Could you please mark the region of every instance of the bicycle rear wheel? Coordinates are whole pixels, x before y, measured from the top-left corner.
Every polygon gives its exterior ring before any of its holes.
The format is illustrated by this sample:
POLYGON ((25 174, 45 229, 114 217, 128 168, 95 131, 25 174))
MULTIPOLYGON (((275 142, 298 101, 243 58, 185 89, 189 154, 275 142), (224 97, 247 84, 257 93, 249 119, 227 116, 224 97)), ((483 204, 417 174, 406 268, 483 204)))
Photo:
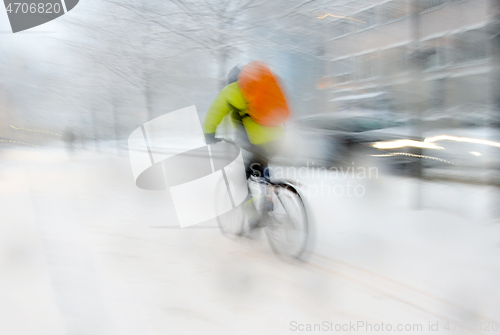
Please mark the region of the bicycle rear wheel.
POLYGON ((273 209, 269 214, 271 218, 266 230, 266 234, 271 247, 274 253, 284 258, 300 259, 306 249, 309 231, 307 215, 303 201, 299 193, 294 186, 286 183, 275 183, 273 186, 274 190, 273 201, 273 209))

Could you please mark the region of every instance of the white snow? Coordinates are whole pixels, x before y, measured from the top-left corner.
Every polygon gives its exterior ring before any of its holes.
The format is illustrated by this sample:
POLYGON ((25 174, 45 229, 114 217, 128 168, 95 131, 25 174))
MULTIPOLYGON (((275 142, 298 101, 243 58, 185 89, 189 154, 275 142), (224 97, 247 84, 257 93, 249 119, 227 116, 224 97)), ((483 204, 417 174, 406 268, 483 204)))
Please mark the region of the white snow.
MULTIPOLYGON (((495 187, 409 180, 380 173, 377 178, 357 179, 347 175, 337 178, 298 178, 310 215, 313 241, 307 262, 290 264, 280 261, 272 254, 265 239, 236 241, 224 239, 213 222, 180 230, 169 193, 162 191, 146 191, 135 187, 126 152, 116 155, 110 148, 100 153, 79 150, 71 157, 60 147, 13 148, 0 151, 0 297, 0 334, 268 334, 313 333, 294 329, 300 325, 331 323, 342 326, 360 322, 397 325, 422 324, 422 331, 407 331, 416 334, 454 334, 458 322, 490 322, 500 320, 500 225, 496 213, 500 192, 495 187), (364 190, 364 196, 341 196, 313 191, 315 187, 347 189, 347 182, 364 190), (412 209, 418 193, 423 210, 412 209), (429 325, 439 324, 439 331, 429 331, 429 325)), ((337 333, 366 333, 366 329, 346 329, 337 333)), ((476 331, 475 333, 495 334, 499 331, 476 331)))

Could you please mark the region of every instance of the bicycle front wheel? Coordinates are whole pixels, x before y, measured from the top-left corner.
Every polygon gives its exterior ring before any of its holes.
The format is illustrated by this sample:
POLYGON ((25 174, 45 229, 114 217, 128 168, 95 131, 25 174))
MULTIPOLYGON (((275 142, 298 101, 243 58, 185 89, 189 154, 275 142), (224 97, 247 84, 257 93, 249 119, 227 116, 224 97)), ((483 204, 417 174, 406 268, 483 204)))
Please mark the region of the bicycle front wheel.
POLYGON ((224 180, 220 180, 216 187, 215 198, 215 206, 216 220, 220 230, 223 235, 229 238, 234 239, 238 237, 242 233, 245 217, 243 209, 243 203, 227 211, 229 204, 227 186, 224 180))
POLYGON ((274 191, 273 200, 273 209, 270 213, 271 219, 266 230, 266 234, 272 250, 279 256, 286 258, 299 259, 303 254, 307 245, 309 229, 307 215, 303 201, 299 193, 293 185, 282 183, 273 184, 274 191))

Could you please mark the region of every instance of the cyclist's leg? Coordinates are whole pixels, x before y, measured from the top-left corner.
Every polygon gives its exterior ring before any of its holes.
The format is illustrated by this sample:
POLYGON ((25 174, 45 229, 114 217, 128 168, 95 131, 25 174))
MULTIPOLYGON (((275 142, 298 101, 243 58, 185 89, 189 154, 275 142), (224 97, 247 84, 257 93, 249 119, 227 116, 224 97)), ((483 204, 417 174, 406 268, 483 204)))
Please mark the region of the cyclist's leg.
POLYGON ((261 145, 250 145, 251 152, 251 156, 246 167, 247 179, 252 175, 255 177, 262 177, 269 180, 269 171, 268 164, 270 159, 274 154, 272 143, 261 145))
POLYGON ((268 200, 269 194, 267 194, 269 190, 265 183, 259 182, 258 179, 263 178, 269 181, 269 172, 268 163, 270 154, 266 147, 262 146, 252 145, 251 156, 246 166, 247 178, 257 183, 253 184, 258 187, 254 190, 255 194, 252 194, 249 188, 249 193, 252 197, 248 199, 253 203, 253 209, 257 215, 253 215, 251 220, 249 220, 249 226, 250 230, 265 226, 269 217, 269 213, 272 209, 272 203, 268 200))
MULTIPOLYGON (((269 160, 277 150, 278 144, 276 143, 267 143, 263 145, 256 145, 251 143, 245 130, 242 126, 239 138, 241 142, 241 147, 245 150, 247 154, 245 158, 245 167, 247 180, 252 176, 269 180, 269 171, 268 164, 269 160)), ((253 195, 249 186, 248 195, 244 202, 244 209, 247 216, 250 230, 265 225, 265 223, 269 209, 266 205, 266 195, 267 189, 261 184, 254 184, 259 187, 257 194, 253 195)))
POLYGON ((248 187, 248 193, 247 197, 244 202, 244 208, 245 214, 248 219, 248 226, 249 230, 253 230, 259 227, 260 219, 261 215, 257 209, 259 205, 260 197, 256 194, 257 188, 262 186, 259 184, 252 184, 253 187, 250 187, 252 181, 251 176, 259 177, 262 176, 263 172, 261 168, 263 164, 256 158, 258 157, 254 151, 248 153, 249 154, 245 163, 246 176, 248 181, 247 185, 248 187))

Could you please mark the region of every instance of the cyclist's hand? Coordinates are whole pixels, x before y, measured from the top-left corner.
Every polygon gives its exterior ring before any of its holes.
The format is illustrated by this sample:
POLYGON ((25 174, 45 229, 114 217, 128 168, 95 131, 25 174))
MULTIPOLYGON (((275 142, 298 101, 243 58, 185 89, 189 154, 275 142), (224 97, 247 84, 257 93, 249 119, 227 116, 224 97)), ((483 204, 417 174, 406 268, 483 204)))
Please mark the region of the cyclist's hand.
POLYGON ((207 145, 216 143, 221 141, 220 139, 215 137, 215 133, 207 133, 203 135, 205 135, 205 138, 207 145))

